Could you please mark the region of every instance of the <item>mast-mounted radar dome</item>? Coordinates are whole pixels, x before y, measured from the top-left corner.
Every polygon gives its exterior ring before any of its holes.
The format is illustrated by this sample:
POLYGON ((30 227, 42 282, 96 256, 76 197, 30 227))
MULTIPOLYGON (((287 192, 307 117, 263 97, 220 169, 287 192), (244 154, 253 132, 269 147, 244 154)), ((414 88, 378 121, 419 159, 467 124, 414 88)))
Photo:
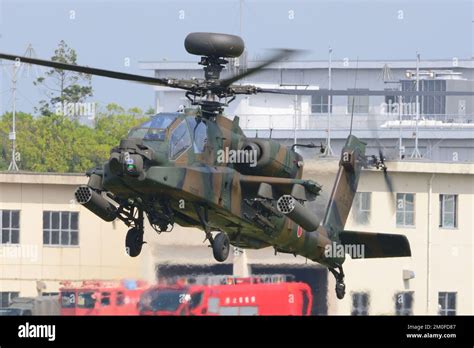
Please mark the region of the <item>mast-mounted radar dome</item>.
POLYGON ((235 35, 215 33, 195 32, 187 35, 184 43, 186 51, 191 54, 202 56, 215 57, 232 58, 239 57, 243 52, 245 47, 244 42, 240 37, 235 35))

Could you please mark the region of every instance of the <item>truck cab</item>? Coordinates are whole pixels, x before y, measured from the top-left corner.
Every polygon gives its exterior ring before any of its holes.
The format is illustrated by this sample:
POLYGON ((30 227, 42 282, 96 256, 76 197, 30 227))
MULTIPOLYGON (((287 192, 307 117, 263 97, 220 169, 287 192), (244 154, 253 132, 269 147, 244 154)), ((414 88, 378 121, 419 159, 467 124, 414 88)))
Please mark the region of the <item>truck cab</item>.
POLYGON ((265 282, 265 278, 259 277, 238 278, 232 277, 223 277, 224 281, 208 284, 197 284, 159 285, 151 288, 142 294, 139 304, 139 312, 143 315, 195 315, 199 316, 238 315, 246 316, 257 315, 311 315, 312 297, 311 289, 307 284, 300 282, 265 282))

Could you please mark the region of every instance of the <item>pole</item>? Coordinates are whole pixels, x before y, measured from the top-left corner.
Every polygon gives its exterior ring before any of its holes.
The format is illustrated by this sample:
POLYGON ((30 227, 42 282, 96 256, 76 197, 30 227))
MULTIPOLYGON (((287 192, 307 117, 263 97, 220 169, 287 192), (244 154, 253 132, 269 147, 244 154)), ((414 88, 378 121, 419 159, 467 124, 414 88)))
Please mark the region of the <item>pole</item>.
POLYGON ((402 110, 401 112, 402 106, 402 96, 399 96, 398 99, 399 120, 399 158, 400 160, 403 158, 404 152, 403 144, 402 125, 402 110))
MULTIPOLYGON (((331 145, 331 124, 332 102, 332 96, 330 93, 328 96, 328 101, 327 124, 327 130, 326 149, 325 156, 332 156, 333 154, 332 148, 331 145)), ((329 93, 332 89, 332 49, 329 45, 328 66, 328 87, 329 93)))
MULTIPOLYGON (((416 109, 415 131, 415 147, 413 152, 411 156, 411 158, 421 158, 421 157, 418 146, 418 138, 419 118, 419 114, 420 110, 419 103, 419 96, 417 92, 416 97, 416 105, 415 109, 416 109)), ((416 70, 416 91, 419 92, 419 69, 420 55, 417 51, 416 70)))
POLYGON ((297 90, 297 86, 295 83, 295 87, 294 106, 294 130, 293 128, 294 134, 294 144, 298 143, 297 142, 297 117, 298 111, 297 113, 298 103, 298 96, 296 92, 297 90))
POLYGON ((12 115, 12 130, 10 133, 9 137, 12 142, 12 154, 11 161, 8 168, 8 171, 19 171, 16 161, 16 100, 17 70, 18 66, 19 68, 20 62, 16 60, 13 66, 12 91, 13 97, 12 95, 13 100, 12 115))

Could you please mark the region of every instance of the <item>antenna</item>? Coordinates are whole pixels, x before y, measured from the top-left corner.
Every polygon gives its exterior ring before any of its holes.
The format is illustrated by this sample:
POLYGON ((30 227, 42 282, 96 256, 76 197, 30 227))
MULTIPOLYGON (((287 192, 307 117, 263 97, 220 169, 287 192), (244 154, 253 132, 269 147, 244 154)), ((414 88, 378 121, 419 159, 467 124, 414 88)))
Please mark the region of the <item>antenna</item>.
MULTIPOLYGON (((354 108, 355 96, 354 94, 352 101, 351 113, 350 126, 350 131, 349 135, 352 135, 353 122, 354 108)), ((359 57, 357 57, 355 75, 354 90, 355 90, 357 85, 357 81, 358 67, 359 57)))
POLYGON ((17 75, 18 69, 21 63, 17 59, 13 65, 12 88, 12 96, 13 100, 12 113, 12 129, 9 135, 9 140, 13 141, 12 142, 12 154, 11 161, 8 168, 8 171, 20 171, 16 162, 16 103, 17 75))
POLYGON ((326 147, 325 151, 324 156, 328 157, 333 155, 333 151, 331 145, 331 125, 332 103, 332 97, 331 93, 332 87, 332 48, 333 47, 329 46, 328 65, 328 88, 329 92, 328 97, 328 101, 327 124, 327 132, 326 147))
MULTIPOLYGON (((415 131, 415 145, 412 155, 411 153, 411 158, 421 158, 421 155, 419 151, 418 143, 419 135, 418 137, 419 125, 420 108, 419 99, 419 95, 417 92, 416 97, 416 104, 415 108, 416 110, 415 131)), ((416 65, 416 91, 419 92, 419 71, 420 55, 417 51, 416 56, 417 54, 416 65)))
MULTIPOLYGON (((16 145, 16 103, 17 87, 18 77, 24 64, 17 58, 12 66, 13 71, 12 78, 12 126, 11 131, 9 134, 9 139, 12 143, 12 149, 11 160, 7 171, 19 171, 18 165, 16 162, 17 158, 16 145)), ((36 53, 31 43, 30 43, 27 48, 24 55, 26 57, 32 58, 36 56, 36 53)), ((28 68, 28 78, 30 72, 31 64, 27 64, 28 68)))

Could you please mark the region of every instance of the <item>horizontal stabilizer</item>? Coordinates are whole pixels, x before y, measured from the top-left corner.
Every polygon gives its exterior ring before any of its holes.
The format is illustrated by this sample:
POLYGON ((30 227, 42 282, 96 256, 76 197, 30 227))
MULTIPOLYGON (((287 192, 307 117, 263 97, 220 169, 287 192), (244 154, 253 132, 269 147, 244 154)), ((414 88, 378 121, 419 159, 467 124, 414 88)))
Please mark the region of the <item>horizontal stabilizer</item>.
POLYGON ((409 243, 407 237, 403 235, 393 234, 377 233, 350 231, 344 231, 339 234, 341 244, 348 246, 354 246, 354 248, 345 248, 347 253, 351 254, 351 249, 353 252, 350 258, 377 258, 402 257, 411 256, 411 252, 409 243), (361 250, 361 245, 364 248, 361 250))

